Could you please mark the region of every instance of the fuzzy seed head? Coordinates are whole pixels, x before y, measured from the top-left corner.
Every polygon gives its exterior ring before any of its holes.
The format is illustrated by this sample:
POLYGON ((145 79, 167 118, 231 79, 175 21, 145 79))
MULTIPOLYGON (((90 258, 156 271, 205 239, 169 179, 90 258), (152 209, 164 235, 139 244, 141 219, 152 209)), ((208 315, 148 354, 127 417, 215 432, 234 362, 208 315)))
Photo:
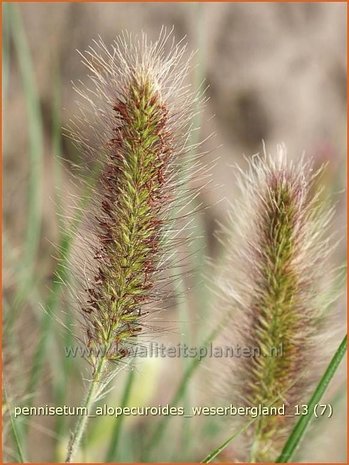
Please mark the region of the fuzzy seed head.
MULTIPOLYGON (((169 268, 173 266, 173 257, 171 253, 171 238, 174 234, 174 204, 177 200, 177 191, 185 165, 193 106, 197 98, 184 83, 188 70, 189 62, 184 61, 186 46, 176 45, 170 34, 163 30, 155 43, 150 42, 144 34, 139 37, 124 34, 108 49, 100 39, 82 55, 84 64, 90 70, 91 88, 81 85, 76 89, 82 99, 80 117, 72 122, 71 129, 74 137, 86 152, 101 162, 101 174, 98 191, 94 204, 95 220, 92 226, 93 234, 93 260, 87 264, 93 276, 87 279, 81 305, 88 347, 102 346, 113 350, 108 359, 116 362, 126 357, 140 334, 144 331, 149 307, 163 300, 166 287, 164 281, 169 268)), ((89 360, 95 364, 93 357, 89 360)))
MULTIPOLYGON (((324 337, 323 323, 324 319, 322 277, 326 269, 326 260, 330 251, 328 229, 332 216, 332 211, 325 208, 320 201, 320 193, 314 189, 319 173, 313 172, 311 163, 303 159, 294 163, 287 160, 286 148, 279 145, 276 157, 265 155, 252 157, 248 173, 240 172, 239 183, 242 199, 234 208, 231 218, 235 236, 228 246, 230 261, 225 270, 225 280, 223 288, 223 309, 230 314, 230 320, 222 336, 222 342, 228 345, 236 344, 256 351, 254 356, 231 360, 230 372, 224 371, 226 377, 224 387, 237 404, 248 406, 280 406, 286 403, 286 414, 294 414, 295 404, 306 403, 309 390, 312 386, 314 373, 320 361, 316 346, 320 337, 324 337)), ((248 435, 252 461, 271 461, 276 459, 284 440, 294 421, 291 417, 262 416, 249 428, 248 435)))

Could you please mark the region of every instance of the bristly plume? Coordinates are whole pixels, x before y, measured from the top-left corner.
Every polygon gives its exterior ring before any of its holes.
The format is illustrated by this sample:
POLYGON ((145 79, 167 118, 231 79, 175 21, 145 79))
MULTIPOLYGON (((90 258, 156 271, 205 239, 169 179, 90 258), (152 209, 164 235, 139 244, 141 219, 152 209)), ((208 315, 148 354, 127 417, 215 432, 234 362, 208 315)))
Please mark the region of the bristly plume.
MULTIPOLYGON (((90 106, 90 110, 82 109, 75 136, 87 151, 101 160, 101 173, 99 195, 94 207, 96 220, 94 251, 95 278, 86 286, 87 299, 82 304, 88 347, 104 347, 109 353, 109 359, 116 361, 128 356, 128 346, 142 330, 147 304, 161 301, 163 297, 158 282, 164 290, 164 279, 166 272, 173 264, 167 251, 172 252, 171 234, 174 228, 174 203, 178 201, 178 187, 185 177, 186 159, 192 114, 197 97, 184 82, 188 72, 189 61, 183 61, 186 50, 186 45, 168 44, 171 36, 163 30, 157 42, 151 44, 143 33, 140 38, 125 34, 115 41, 109 50, 100 39, 83 56, 83 62, 91 72, 92 89, 77 89, 79 93, 90 106), (113 348, 113 354, 108 350, 113 348)), ((180 195, 187 191, 184 185, 180 195)))
POLYGON ((295 162, 288 161, 285 146, 278 146, 277 155, 273 157, 265 153, 251 158, 248 172, 238 174, 241 199, 235 206, 231 218, 232 223, 227 232, 230 238, 227 250, 229 261, 224 272, 222 310, 230 315, 229 322, 223 331, 221 343, 231 346, 240 346, 245 352, 244 356, 226 359, 219 378, 226 400, 247 407, 279 407, 285 404, 287 416, 267 415, 258 417, 248 430, 247 439, 251 462, 272 461, 276 459, 285 438, 294 422, 295 405, 305 403, 321 360, 317 346, 319 340, 324 338, 325 301, 322 275, 326 274, 329 280, 331 275, 327 261, 330 250, 329 226, 334 211, 324 206, 316 181, 320 172, 313 172, 311 161, 306 161, 303 157, 295 162))
MULTIPOLYGON (((80 113, 70 125, 69 131, 86 160, 97 160, 100 166, 99 185, 94 196, 90 238, 81 237, 84 249, 92 252, 80 266, 85 273, 84 292, 79 303, 85 335, 83 341, 89 350, 88 360, 94 368, 86 403, 93 403, 116 371, 109 362, 120 363, 128 356, 141 335, 149 328, 149 314, 159 307, 168 294, 168 284, 173 282, 169 271, 177 267, 184 269, 175 246, 188 238, 188 228, 178 221, 191 214, 185 209, 197 192, 187 186, 188 174, 200 172, 199 157, 191 157, 189 167, 187 154, 194 151, 190 145, 191 121, 198 102, 203 100, 186 83, 191 57, 186 60, 186 45, 179 43, 163 29, 157 42, 150 42, 143 32, 139 37, 124 33, 108 48, 100 38, 80 56, 90 72, 90 87, 82 84, 75 88, 80 97, 80 113)), ((71 460, 85 426, 79 421, 69 447, 67 461, 71 460)), ((171 274, 179 273, 178 269, 171 274)))

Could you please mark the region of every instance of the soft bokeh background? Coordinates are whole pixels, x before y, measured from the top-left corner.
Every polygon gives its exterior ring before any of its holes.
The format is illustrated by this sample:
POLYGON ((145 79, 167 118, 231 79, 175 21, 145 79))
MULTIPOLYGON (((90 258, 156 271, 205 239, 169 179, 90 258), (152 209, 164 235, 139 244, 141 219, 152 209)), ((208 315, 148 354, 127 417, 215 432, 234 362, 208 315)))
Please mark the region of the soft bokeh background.
MULTIPOLYGON (((60 155, 74 162, 78 159, 72 146, 60 133, 76 109, 71 82, 87 78, 76 49, 83 50, 100 34, 108 45, 122 29, 134 32, 144 31, 155 40, 162 26, 173 27, 177 38, 186 37, 189 50, 198 50, 194 59, 196 66, 190 77, 194 85, 206 80, 208 101, 200 116, 202 140, 214 134, 203 146, 217 162, 213 170, 213 183, 202 191, 200 200, 205 207, 197 219, 197 226, 202 232, 200 242, 201 254, 193 259, 194 277, 184 285, 192 289, 165 316, 172 326, 162 339, 166 342, 202 341, 207 333, 212 298, 200 277, 205 270, 204 255, 216 262, 222 253, 214 235, 218 222, 225 222, 229 200, 234 200, 235 190, 232 164, 237 162, 244 167, 248 156, 261 150, 263 139, 269 151, 274 151, 277 143, 284 142, 295 161, 303 152, 315 158, 316 165, 330 163, 323 181, 327 191, 337 203, 337 213, 333 227, 339 238, 345 231, 346 113, 346 5, 342 3, 237 3, 175 4, 117 3, 4 4, 3 25, 3 123, 4 313, 5 413, 11 405, 78 404, 83 390, 81 379, 85 366, 78 360, 66 360, 61 346, 71 340, 60 323, 74 325, 69 297, 53 277, 56 270, 74 285, 74 263, 68 266, 75 247, 68 229, 67 213, 79 221, 71 207, 73 198, 78 200, 82 193, 78 183, 72 180, 70 165, 60 160, 60 155)), ((83 444, 80 460, 114 461, 155 460, 199 461, 225 438, 233 425, 223 424, 219 418, 171 419, 161 426, 162 435, 147 455, 145 451, 159 423, 159 418, 126 418, 119 430, 113 418, 91 420, 88 438, 83 444), (111 438, 117 438, 117 453, 110 448, 111 438)), ((170 402, 190 361, 174 359, 149 359, 138 364, 131 378, 125 369, 107 401, 111 406, 120 404, 127 382, 132 383, 128 405, 156 405, 170 402)), ((298 456, 299 460, 344 462, 346 447, 344 370, 330 388, 328 397, 335 406, 335 416, 330 420, 320 420, 308 435, 298 456)), ((33 461, 62 460, 72 418, 53 418, 33 417, 17 424, 27 459, 33 461)), ((220 375, 200 368, 193 375, 180 401, 180 405, 220 404, 206 388, 206 377, 220 375)), ((9 430, 9 418, 5 415, 5 460, 16 460, 16 449, 9 430)), ((345 306, 343 298, 335 310, 339 333, 344 333, 345 306)), ((336 265, 344 263, 345 252, 343 243, 336 249, 336 265)), ((233 445, 222 459, 237 459, 233 445)))

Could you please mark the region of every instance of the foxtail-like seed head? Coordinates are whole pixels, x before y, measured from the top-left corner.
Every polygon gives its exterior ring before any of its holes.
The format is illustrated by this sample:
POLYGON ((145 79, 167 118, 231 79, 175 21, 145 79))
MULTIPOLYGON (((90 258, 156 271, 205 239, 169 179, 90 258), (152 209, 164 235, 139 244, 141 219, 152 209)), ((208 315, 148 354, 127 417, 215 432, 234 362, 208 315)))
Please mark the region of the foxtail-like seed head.
POLYGON ((330 281, 330 272, 327 260, 330 249, 329 226, 333 212, 325 207, 316 188, 319 173, 313 172, 312 163, 302 158, 296 162, 288 161, 285 146, 278 146, 276 157, 264 154, 252 157, 247 173, 240 172, 239 181, 241 201, 236 203, 231 218, 232 222, 227 235, 234 238, 228 245, 229 262, 225 270, 222 309, 231 315, 220 340, 224 344, 247 348, 250 355, 226 360, 221 379, 227 401, 246 406, 279 407, 285 403, 287 416, 259 416, 247 432, 252 461, 272 461, 276 459, 284 440, 294 421, 295 405, 308 402, 308 393, 322 358, 316 344, 326 335, 324 328, 323 276, 326 272, 330 281))
MULTIPOLYGON (((117 362, 126 357, 136 341, 146 328, 147 315, 151 306, 159 305, 166 293, 169 270, 175 266, 174 243, 187 235, 184 229, 175 231, 175 205, 178 201, 178 190, 181 185, 181 201, 188 191, 182 184, 187 168, 186 155, 190 149, 188 142, 191 128, 191 118, 197 97, 185 83, 190 61, 185 61, 186 45, 177 44, 163 29, 157 42, 150 42, 145 35, 135 36, 124 34, 108 48, 100 39, 81 56, 90 73, 91 87, 79 86, 76 90, 82 98, 80 115, 72 124, 72 131, 84 153, 100 161, 101 173, 98 191, 95 197, 91 248, 94 256, 83 265, 91 270, 87 275, 84 295, 80 301, 85 329, 87 346, 92 348, 105 347, 109 360, 117 362)), ((96 364, 93 355, 89 362, 96 364)))

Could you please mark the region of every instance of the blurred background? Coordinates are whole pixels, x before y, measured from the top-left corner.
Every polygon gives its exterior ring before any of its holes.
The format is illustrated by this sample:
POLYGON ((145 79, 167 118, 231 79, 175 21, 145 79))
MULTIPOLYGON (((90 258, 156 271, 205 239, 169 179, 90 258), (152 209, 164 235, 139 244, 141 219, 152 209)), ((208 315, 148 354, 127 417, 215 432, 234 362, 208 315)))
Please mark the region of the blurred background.
MULTIPOLYGON (((195 87, 206 81, 208 102, 197 119, 204 150, 217 162, 212 172, 213 182, 202 190, 200 201, 204 207, 196 219, 200 252, 193 259, 194 276, 182 285, 189 289, 185 299, 173 304, 165 318, 173 325, 163 338, 165 342, 202 341, 207 337, 212 296, 203 284, 207 257, 215 263, 222 254, 214 234, 219 222, 225 223, 229 202, 234 201, 235 189, 232 165, 236 162, 245 167, 249 156, 262 150, 262 139, 273 153, 277 143, 286 142, 290 156, 296 160, 304 152, 315 159, 315 165, 329 164, 323 180, 326 191, 338 205, 332 231, 340 238, 345 233, 346 128, 346 4, 340 3, 67 3, 58 4, 41 3, 4 4, 3 9, 3 219, 4 378, 5 392, 4 460, 18 460, 18 442, 14 438, 9 411, 13 405, 77 405, 83 392, 82 375, 86 374, 85 363, 65 358, 62 345, 71 343, 71 336, 61 325, 74 326, 73 303, 54 275, 58 273, 74 287, 74 243, 70 228, 79 226, 79 199, 89 196, 71 174, 70 164, 61 159, 79 163, 76 149, 61 133, 76 109, 71 81, 86 80, 86 71, 76 50, 84 51, 99 34, 108 45, 123 30, 134 32, 144 31, 155 40, 162 26, 173 27, 176 38, 186 37, 189 51, 197 50, 190 79, 195 87)), ((91 421, 88 435, 82 446, 80 461, 199 461, 225 438, 233 426, 210 417, 189 419, 132 417, 119 421, 106 417, 91 421)), ((191 360, 167 359, 143 359, 132 372, 123 371, 107 402, 111 405, 156 405, 170 403, 175 395, 180 405, 210 403, 210 395, 206 388, 206 376, 213 376, 204 367, 191 365, 191 360)), ((345 378, 343 369, 329 390, 328 397, 336 407, 332 420, 319 420, 309 433, 297 457, 301 461, 346 462, 345 378)), ((27 461, 62 461, 74 417, 28 417, 14 424, 27 461)), ((336 324, 343 334, 345 326, 345 302, 343 297, 336 308, 336 324)), ((344 242, 335 250, 335 265, 343 265, 346 254, 344 242)), ((233 445, 221 455, 221 460, 236 460, 240 458, 233 445)))

